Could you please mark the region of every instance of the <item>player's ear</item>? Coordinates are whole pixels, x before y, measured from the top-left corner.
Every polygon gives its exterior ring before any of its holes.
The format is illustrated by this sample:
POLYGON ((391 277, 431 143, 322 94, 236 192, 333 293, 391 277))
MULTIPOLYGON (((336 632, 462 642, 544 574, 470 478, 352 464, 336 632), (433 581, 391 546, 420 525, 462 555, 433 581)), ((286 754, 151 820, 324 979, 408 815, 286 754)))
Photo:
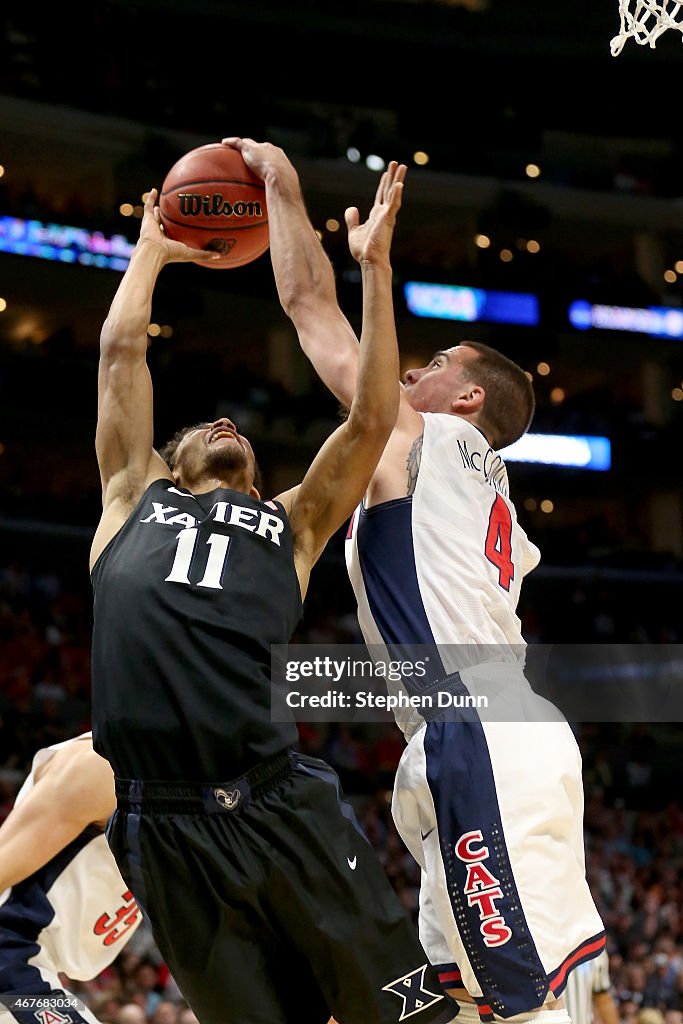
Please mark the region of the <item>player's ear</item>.
POLYGON ((478 411, 483 407, 485 398, 485 392, 484 388, 476 384, 469 384, 460 390, 458 394, 451 401, 451 411, 458 414, 471 413, 478 411))

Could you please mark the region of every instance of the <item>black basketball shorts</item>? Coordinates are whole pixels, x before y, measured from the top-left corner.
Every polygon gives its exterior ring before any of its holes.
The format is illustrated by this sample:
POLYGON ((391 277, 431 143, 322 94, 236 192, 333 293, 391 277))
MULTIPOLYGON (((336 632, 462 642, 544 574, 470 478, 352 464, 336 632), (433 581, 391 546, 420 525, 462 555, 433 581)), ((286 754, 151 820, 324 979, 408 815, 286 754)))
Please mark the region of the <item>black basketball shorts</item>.
POLYGON ((332 1014, 340 1024, 445 1024, 457 1014, 457 1005, 445 996, 420 944, 416 930, 358 824, 351 806, 344 801, 336 773, 325 762, 288 751, 231 782, 204 785, 116 780, 118 804, 106 834, 122 874, 142 908, 162 957, 201 1024, 325 1024, 332 1014))

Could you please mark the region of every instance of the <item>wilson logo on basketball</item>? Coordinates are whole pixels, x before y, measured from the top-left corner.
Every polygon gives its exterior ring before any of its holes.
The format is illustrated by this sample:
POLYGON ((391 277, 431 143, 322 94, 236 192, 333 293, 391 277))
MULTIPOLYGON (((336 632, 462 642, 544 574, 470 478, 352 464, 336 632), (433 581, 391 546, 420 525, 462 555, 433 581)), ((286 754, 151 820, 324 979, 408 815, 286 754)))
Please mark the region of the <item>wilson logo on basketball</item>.
POLYGON ((201 214, 205 216, 230 218, 235 217, 263 217, 262 203, 257 200, 244 201, 239 199, 233 202, 225 199, 222 193, 214 193, 210 195, 204 195, 196 193, 177 193, 180 214, 187 217, 195 217, 201 214))
POLYGON ((137 922, 140 915, 140 911, 130 890, 122 893, 123 905, 118 908, 113 915, 105 913, 100 916, 95 923, 93 929, 94 935, 103 936, 103 944, 108 947, 120 940, 137 922))

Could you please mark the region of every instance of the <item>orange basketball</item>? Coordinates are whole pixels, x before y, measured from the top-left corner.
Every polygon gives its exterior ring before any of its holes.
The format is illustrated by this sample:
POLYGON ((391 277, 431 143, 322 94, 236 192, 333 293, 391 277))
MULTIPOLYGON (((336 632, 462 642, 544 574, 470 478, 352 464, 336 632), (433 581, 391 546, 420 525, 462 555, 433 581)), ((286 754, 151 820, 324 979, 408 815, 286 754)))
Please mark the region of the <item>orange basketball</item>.
POLYGON ((178 160, 166 175, 159 198, 160 218, 167 236, 195 248, 221 252, 221 259, 205 263, 196 260, 197 265, 219 269, 242 266, 253 261, 269 248, 269 233, 264 184, 246 165, 240 152, 217 142, 190 151, 178 160))

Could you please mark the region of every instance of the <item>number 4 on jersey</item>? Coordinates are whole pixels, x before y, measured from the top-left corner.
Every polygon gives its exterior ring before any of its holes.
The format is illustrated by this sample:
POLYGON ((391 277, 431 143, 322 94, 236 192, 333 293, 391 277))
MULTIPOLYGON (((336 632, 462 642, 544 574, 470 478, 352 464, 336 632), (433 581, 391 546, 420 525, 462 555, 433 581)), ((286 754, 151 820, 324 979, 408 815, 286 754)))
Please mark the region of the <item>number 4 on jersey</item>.
POLYGON ((512 560, 511 538, 512 534, 512 520, 510 510, 501 495, 497 494, 491 509, 485 544, 485 556, 499 571, 498 582, 503 589, 509 591, 510 583, 514 578, 514 566, 512 560))

